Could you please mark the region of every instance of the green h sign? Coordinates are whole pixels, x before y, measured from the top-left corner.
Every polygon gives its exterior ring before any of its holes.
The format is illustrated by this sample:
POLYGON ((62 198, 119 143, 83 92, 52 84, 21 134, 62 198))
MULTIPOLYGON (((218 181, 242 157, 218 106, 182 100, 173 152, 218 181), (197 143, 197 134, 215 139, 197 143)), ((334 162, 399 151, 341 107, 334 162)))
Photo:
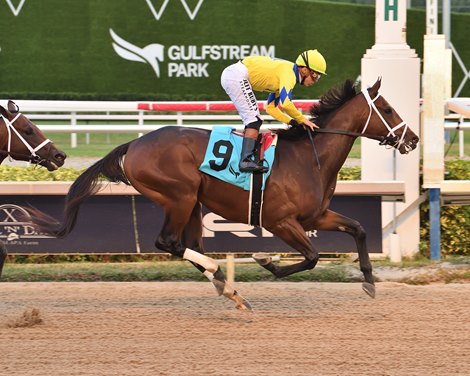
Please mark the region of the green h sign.
POLYGON ((385 21, 389 21, 390 19, 390 13, 392 13, 392 17, 393 21, 397 21, 398 19, 398 0, 384 0, 385 12, 384 11, 385 16, 384 17, 385 21))

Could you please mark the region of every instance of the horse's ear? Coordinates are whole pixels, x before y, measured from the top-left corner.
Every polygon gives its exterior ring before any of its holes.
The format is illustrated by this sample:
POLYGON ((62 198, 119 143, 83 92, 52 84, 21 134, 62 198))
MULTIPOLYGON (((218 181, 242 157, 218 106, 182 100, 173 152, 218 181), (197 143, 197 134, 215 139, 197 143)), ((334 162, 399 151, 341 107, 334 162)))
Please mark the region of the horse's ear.
POLYGON ((8 102, 8 110, 12 113, 17 113, 19 112, 19 108, 17 104, 10 100, 8 102))
POLYGON ((372 98, 376 96, 377 95, 381 85, 381 77, 378 77, 377 81, 374 84, 370 89, 370 93, 372 98))

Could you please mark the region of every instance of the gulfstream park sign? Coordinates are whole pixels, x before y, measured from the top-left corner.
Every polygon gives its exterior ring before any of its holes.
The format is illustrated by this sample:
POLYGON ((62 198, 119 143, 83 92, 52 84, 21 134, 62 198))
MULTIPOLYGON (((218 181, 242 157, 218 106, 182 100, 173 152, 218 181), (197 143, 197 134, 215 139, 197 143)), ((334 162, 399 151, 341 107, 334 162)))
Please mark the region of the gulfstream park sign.
POLYGON ((114 50, 123 59, 149 64, 158 78, 163 75, 161 67, 166 65, 166 75, 169 77, 184 78, 195 77, 209 77, 209 69, 210 62, 214 61, 225 60, 233 62, 244 58, 251 55, 275 56, 275 46, 255 45, 171 45, 167 47, 161 44, 155 43, 142 47, 134 45, 120 37, 111 29, 109 29, 114 50))

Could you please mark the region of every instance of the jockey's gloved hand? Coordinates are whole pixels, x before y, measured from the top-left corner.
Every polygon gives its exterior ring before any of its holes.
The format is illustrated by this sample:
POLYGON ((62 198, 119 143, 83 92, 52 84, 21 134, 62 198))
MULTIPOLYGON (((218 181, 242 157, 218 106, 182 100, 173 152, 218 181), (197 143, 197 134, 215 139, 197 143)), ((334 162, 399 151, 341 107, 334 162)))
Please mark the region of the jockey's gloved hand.
POLYGON ((288 124, 293 127, 299 126, 300 124, 294 119, 290 119, 290 120, 288 124))

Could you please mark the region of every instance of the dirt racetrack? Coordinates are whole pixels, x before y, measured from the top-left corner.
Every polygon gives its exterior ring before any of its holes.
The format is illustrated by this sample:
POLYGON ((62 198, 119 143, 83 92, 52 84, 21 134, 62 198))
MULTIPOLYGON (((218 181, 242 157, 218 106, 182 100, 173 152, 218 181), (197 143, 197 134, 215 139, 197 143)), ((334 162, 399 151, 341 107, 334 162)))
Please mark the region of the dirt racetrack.
POLYGON ((388 282, 378 283, 377 298, 373 301, 361 291, 360 284, 267 282, 259 283, 238 283, 237 288, 254 306, 253 313, 234 310, 232 302, 216 295, 211 283, 184 282, 90 283, 0 283, 0 375, 11 376, 34 375, 48 376, 129 375, 299 375, 470 375, 470 284, 413 286, 388 282), (28 327, 15 324, 24 312, 34 310, 44 322, 28 327))

